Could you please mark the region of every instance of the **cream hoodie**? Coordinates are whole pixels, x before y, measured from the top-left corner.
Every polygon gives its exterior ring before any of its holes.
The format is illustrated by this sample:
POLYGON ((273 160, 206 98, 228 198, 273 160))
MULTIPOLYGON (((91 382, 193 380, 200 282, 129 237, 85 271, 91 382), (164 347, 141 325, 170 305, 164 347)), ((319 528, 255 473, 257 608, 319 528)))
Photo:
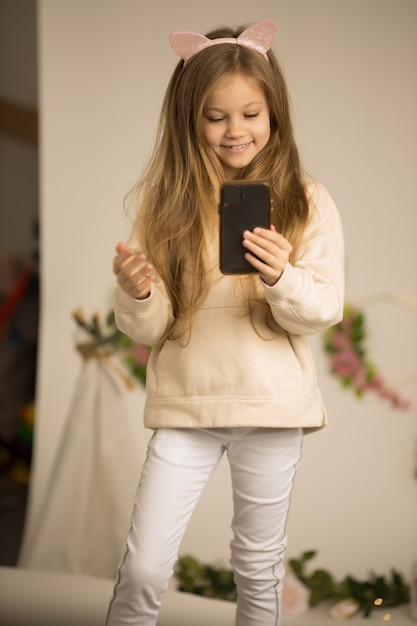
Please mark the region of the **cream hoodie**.
MULTIPOLYGON (((161 348, 152 349, 147 371, 147 396, 144 415, 145 426, 151 428, 178 427, 208 428, 213 427, 302 427, 308 430, 322 427, 328 421, 318 386, 308 336, 322 331, 341 320, 344 300, 344 247, 341 221, 333 200, 322 185, 314 182, 310 189, 312 215, 304 235, 297 259, 293 265, 288 263, 279 281, 271 288, 259 280, 259 294, 269 307, 269 321, 265 322, 265 306, 259 305, 255 312, 257 334, 252 325, 241 293, 246 277, 223 276, 217 268, 217 242, 213 252, 216 265, 208 294, 195 316, 190 340, 166 340, 161 348)), ((118 287, 115 298, 115 312, 118 328, 134 340, 154 347, 173 322, 172 308, 163 284, 158 281, 153 283, 150 296, 144 300, 134 300, 118 287)))

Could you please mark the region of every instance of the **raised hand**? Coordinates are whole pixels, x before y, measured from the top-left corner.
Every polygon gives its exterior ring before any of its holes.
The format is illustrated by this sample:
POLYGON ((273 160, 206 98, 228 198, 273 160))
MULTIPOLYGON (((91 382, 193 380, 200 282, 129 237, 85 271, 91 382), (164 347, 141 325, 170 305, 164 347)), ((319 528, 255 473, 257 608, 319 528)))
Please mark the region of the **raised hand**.
POLYGON ((137 299, 145 299, 150 295, 151 284, 155 279, 153 273, 153 267, 147 262, 147 258, 145 254, 137 253, 132 249, 127 247, 124 242, 119 242, 116 247, 116 255, 113 261, 113 271, 116 276, 119 286, 131 297, 137 299))

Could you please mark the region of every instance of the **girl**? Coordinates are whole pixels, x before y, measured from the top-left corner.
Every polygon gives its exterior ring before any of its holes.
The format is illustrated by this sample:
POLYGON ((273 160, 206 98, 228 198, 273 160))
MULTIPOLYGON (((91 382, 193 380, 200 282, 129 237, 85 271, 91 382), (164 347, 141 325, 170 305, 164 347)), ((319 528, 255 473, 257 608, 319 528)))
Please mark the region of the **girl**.
POLYGON ((281 604, 287 515, 296 466, 300 458, 303 432, 322 427, 326 421, 307 336, 322 331, 341 320, 343 304, 343 237, 338 213, 326 190, 303 174, 293 136, 287 89, 277 60, 271 48, 277 29, 274 21, 263 21, 246 30, 223 28, 204 36, 182 31, 171 34, 171 46, 182 58, 175 69, 165 94, 156 146, 145 173, 133 191, 139 210, 129 244, 119 243, 113 265, 118 284, 114 305, 119 328, 133 339, 153 347, 148 365, 145 425, 154 430, 138 488, 126 551, 109 609, 107 626, 155 626, 162 595, 167 588, 186 526, 204 488, 224 453, 228 456, 232 479, 234 511, 232 524, 231 561, 238 593, 236 620, 238 626, 279 626, 283 617, 281 604), (271 229, 256 228, 241 235, 246 257, 258 274, 235 277, 222 275, 218 268, 218 197, 221 182, 232 179, 265 181, 270 185, 274 207, 271 229))

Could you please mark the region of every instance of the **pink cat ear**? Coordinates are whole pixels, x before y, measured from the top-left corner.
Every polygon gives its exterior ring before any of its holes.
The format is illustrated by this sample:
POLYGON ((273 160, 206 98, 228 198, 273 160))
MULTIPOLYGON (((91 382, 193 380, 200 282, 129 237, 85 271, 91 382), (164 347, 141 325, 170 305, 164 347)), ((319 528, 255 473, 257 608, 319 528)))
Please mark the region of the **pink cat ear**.
POLYGON ((276 22, 273 20, 264 20, 253 25, 242 32, 237 39, 239 45, 245 45, 254 49, 265 56, 268 51, 272 46, 278 30, 276 22))
POLYGON ((277 33, 277 25, 275 21, 271 20, 265 20, 255 24, 242 32, 237 38, 226 38, 210 39, 200 34, 188 31, 176 31, 170 34, 169 38, 170 44, 174 51, 179 56, 186 62, 193 56, 205 48, 224 43, 231 43, 248 47, 260 53, 268 60, 267 52, 271 47, 277 33))
POLYGON ((186 61, 197 53, 209 46, 211 40, 200 34, 187 31, 177 31, 170 34, 169 39, 170 44, 176 54, 186 61))

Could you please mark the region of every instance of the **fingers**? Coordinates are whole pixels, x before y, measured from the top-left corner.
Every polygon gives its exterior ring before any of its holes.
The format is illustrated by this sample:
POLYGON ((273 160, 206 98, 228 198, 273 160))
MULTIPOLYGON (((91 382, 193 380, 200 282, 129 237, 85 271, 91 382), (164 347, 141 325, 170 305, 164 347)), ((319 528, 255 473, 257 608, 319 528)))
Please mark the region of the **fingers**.
POLYGON ((113 261, 113 271, 121 288, 131 297, 137 299, 143 299, 149 296, 151 284, 154 280, 153 268, 147 261, 146 255, 139 253, 135 253, 135 251, 127 247, 124 242, 119 242, 116 247, 116 255, 113 261))
POLYGON ((249 231, 245 231, 243 235, 243 245, 248 251, 244 256, 260 273, 262 278, 267 284, 272 285, 278 281, 289 259, 290 254, 292 250, 292 246, 281 234, 277 233, 275 228, 271 225, 271 229, 255 228, 253 232, 249 231))
POLYGON ((116 247, 116 251, 119 253, 120 253, 127 249, 125 248, 127 247, 125 242, 119 242, 116 247))

